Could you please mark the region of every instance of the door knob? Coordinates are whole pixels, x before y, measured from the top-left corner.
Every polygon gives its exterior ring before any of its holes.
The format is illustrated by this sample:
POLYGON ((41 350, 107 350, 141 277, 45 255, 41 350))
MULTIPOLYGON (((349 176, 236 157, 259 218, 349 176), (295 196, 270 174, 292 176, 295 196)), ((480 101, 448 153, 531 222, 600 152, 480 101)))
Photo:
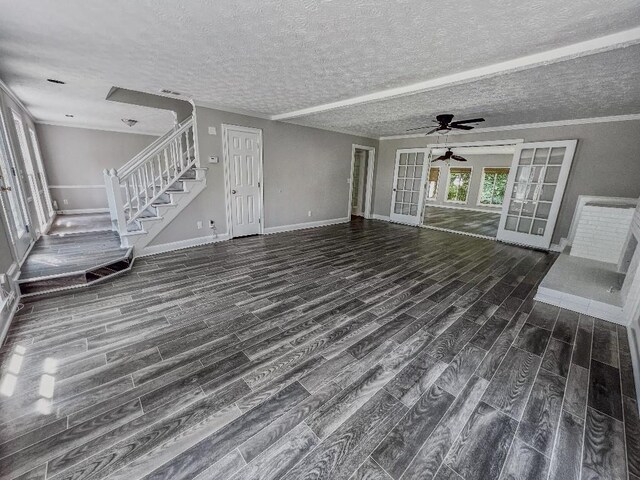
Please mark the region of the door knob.
POLYGON ((236 194, 237 193, 236 190, 232 190, 231 192, 232 194, 236 194))

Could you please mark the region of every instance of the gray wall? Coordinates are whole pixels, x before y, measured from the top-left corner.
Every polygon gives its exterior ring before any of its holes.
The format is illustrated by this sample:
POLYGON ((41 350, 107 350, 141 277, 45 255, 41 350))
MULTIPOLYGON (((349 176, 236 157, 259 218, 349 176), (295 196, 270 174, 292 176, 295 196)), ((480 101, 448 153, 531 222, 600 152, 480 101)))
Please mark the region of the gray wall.
POLYGON ((37 130, 45 168, 49 182, 52 199, 57 201, 59 210, 73 210, 107 208, 106 191, 104 187, 103 169, 119 168, 156 139, 154 136, 39 124, 37 130), (74 188, 57 188, 60 186, 70 186, 74 188), (65 198, 68 203, 64 204, 65 198))
MULTIPOLYGON (((552 241, 556 243, 567 237, 578 196, 583 195, 594 195, 632 197, 640 197, 640 120, 576 125, 547 128, 524 129, 453 136, 449 137, 450 142, 466 142, 488 140, 521 139, 530 142, 536 141, 578 139, 578 144, 569 178, 552 241)), ((421 137, 417 138, 381 140, 379 149, 374 187, 374 214, 388 216, 390 211, 395 152, 399 148, 421 147, 435 142, 435 137, 421 137)))
POLYGON ((453 203, 445 201, 447 188, 448 168, 446 163, 440 161, 433 163, 433 167, 440 167, 440 175, 435 200, 429 200, 426 205, 438 205, 470 208, 495 212, 499 212, 500 208, 478 205, 479 194, 482 177, 482 169, 485 167, 507 167, 511 165, 512 155, 499 154, 489 155, 471 155, 465 154, 464 156, 469 161, 465 162, 451 161, 451 167, 472 167, 472 175, 466 203, 453 203))
POLYGON ((212 232, 208 229, 198 230, 195 223, 200 219, 206 226, 211 218, 216 221, 218 234, 227 232, 225 209, 222 139, 222 123, 263 129, 264 195, 265 227, 272 227, 343 218, 347 217, 349 206, 349 184, 352 143, 378 147, 377 140, 353 136, 285 123, 272 121, 200 107, 196 107, 196 116, 200 154, 204 166, 208 167, 207 178, 207 188, 169 225, 151 243, 155 245, 206 236, 212 232), (207 157, 217 155, 221 159, 219 164, 207 164, 207 157), (209 126, 217 127, 217 136, 208 135, 209 126), (310 209, 313 216, 307 216, 310 209))

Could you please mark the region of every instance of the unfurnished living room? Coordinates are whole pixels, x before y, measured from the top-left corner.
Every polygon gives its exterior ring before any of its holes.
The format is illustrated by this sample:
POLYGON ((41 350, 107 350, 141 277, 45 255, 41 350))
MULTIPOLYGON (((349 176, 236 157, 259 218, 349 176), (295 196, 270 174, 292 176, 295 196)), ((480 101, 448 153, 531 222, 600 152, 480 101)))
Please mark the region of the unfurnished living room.
POLYGON ((640 108, 640 3, 636 0, 515 1, 331 0, 0 0, 0 480, 99 479, 597 480, 640 480, 640 108))

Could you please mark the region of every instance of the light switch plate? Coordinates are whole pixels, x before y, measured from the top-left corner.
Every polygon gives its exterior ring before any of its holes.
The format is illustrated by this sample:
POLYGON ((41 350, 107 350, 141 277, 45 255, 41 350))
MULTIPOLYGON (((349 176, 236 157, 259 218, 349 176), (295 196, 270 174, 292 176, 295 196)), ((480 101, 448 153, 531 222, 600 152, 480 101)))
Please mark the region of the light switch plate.
POLYGON ((209 135, 217 135, 217 131, 216 127, 210 126, 209 125, 208 130, 209 135))

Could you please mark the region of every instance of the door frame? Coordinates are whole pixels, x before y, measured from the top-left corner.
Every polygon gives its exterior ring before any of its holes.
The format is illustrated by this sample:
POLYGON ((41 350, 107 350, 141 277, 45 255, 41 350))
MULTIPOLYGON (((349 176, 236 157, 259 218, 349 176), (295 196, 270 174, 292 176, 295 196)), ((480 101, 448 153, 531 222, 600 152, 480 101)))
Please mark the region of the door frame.
MULTIPOLYGON (((497 241, 548 251, 556 228, 559 213, 566 190, 571 169, 575 156, 577 145, 577 139, 568 140, 535 141, 518 144, 512 162, 505 192, 505 198, 502 207, 497 237, 497 241), (534 239, 529 238, 529 242, 519 242, 517 238, 501 238, 501 234, 506 231, 505 227, 514 185, 518 170, 518 162, 522 151, 529 148, 540 149, 549 148, 549 155, 554 147, 566 148, 556 187, 547 219, 547 229, 544 234, 534 239), (558 186, 562 186, 562 191, 556 201, 558 186), (552 222, 552 228, 548 227, 552 222)), ((508 234, 513 237, 531 235, 515 232, 508 234)))
POLYGON ((264 204, 263 158, 263 133, 262 129, 231 124, 226 124, 222 123, 223 158, 224 178, 225 203, 227 230, 229 238, 233 238, 233 229, 231 205, 230 170, 228 135, 229 130, 233 130, 248 133, 253 133, 258 135, 259 158, 259 204, 259 234, 263 236, 265 227, 264 204))
POLYGON ((390 211, 390 221, 396 223, 400 223, 405 225, 420 226, 422 222, 425 192, 425 182, 428 177, 428 173, 430 166, 431 151, 429 147, 415 147, 411 148, 400 148, 396 150, 394 161, 390 211), (419 196, 417 207, 418 208, 417 219, 417 223, 407 223, 391 219, 394 214, 394 207, 396 195, 397 176, 399 168, 399 163, 400 155, 404 153, 424 153, 424 158, 423 171, 421 180, 419 196))
POLYGON ((376 151, 375 147, 368 146, 357 144, 352 144, 352 152, 350 165, 349 184, 347 218, 350 220, 352 213, 353 175, 353 171, 355 163, 355 157, 356 149, 364 150, 368 151, 367 160, 366 183, 365 190, 363 216, 367 219, 373 218, 372 211, 372 205, 373 183, 375 167, 375 157, 376 151))

